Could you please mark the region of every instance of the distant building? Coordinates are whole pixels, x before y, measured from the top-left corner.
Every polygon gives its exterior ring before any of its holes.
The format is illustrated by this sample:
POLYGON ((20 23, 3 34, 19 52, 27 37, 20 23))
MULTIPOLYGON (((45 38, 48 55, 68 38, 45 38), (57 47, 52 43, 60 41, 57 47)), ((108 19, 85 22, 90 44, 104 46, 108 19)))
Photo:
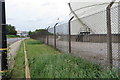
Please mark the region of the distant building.
POLYGON ((20 36, 27 36, 28 34, 28 32, 26 31, 17 31, 17 35, 20 36))

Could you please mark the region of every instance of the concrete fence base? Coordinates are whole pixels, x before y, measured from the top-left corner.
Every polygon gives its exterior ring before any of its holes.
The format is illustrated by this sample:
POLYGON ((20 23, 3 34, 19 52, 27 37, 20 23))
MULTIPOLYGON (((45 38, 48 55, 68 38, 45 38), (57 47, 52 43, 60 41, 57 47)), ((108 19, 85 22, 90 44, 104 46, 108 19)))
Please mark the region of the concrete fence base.
MULTIPOLYGON (((107 35, 105 34, 91 34, 89 35, 72 35, 71 38, 72 41, 81 42, 88 42, 99 43, 103 43, 107 42, 107 35)), ((120 39, 119 41, 120 37, 120 34, 113 34, 112 37, 112 42, 115 43, 120 43, 120 39)), ((68 36, 66 35, 63 36, 62 34, 61 38, 62 42, 64 40, 68 40, 68 36), (66 39, 66 37, 67 37, 67 38, 66 39)))

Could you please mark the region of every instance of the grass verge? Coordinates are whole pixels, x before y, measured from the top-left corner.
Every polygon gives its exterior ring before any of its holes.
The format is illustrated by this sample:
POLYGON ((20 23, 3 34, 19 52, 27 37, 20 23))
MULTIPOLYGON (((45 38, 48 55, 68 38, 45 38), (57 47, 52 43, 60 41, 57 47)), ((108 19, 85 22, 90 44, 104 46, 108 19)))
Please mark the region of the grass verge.
POLYGON ((26 39, 27 51, 28 60, 30 68, 31 78, 118 78, 118 76, 116 72, 112 70, 113 71, 109 70, 106 70, 106 71, 102 69, 102 68, 95 64, 93 64, 89 62, 79 58, 80 57, 75 57, 69 54, 63 54, 58 51, 57 51, 50 47, 45 45, 38 41, 30 39, 28 39, 27 41, 26 39))
POLYGON ((7 38, 26 38, 24 36, 12 35, 7 35, 7 38))
POLYGON ((25 69, 24 56, 24 45, 22 41, 19 51, 18 50, 17 54, 15 58, 15 65, 12 72, 12 76, 10 77, 15 78, 25 78, 25 69))

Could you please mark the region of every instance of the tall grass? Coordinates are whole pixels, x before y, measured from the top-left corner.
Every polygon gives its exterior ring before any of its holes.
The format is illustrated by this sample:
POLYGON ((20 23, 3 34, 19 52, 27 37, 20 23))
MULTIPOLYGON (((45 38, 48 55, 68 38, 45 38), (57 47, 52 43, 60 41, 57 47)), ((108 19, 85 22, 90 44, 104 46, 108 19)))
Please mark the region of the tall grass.
POLYGON ((15 58, 15 65, 13 69, 11 75, 12 73, 11 78, 25 78, 25 69, 24 56, 24 48, 23 41, 22 43, 18 52, 17 51, 17 56, 15 58))
POLYGON ((27 48, 27 52, 29 64, 30 68, 31 78, 118 78, 118 77, 117 73, 113 70, 112 71, 110 70, 104 70, 99 66, 95 64, 89 62, 79 58, 80 57, 75 57, 69 54, 63 54, 58 51, 57 51, 52 48, 41 43, 41 42, 30 39, 28 40, 26 40, 27 48))

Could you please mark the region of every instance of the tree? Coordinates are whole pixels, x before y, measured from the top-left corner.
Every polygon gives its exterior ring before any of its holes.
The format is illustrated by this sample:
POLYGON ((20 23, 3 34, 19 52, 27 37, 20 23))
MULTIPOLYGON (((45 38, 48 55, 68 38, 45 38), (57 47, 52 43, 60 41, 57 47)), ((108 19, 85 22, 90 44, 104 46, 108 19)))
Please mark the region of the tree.
POLYGON ((17 33, 17 32, 14 26, 10 25, 6 25, 6 31, 7 35, 16 35, 17 33))
POLYGON ((53 34, 49 32, 45 29, 36 29, 36 30, 32 32, 30 30, 29 32, 29 36, 32 37, 36 34, 41 35, 53 35, 53 34))
POLYGON ((30 35, 34 32, 30 31, 29 30, 28 35, 30 35))

